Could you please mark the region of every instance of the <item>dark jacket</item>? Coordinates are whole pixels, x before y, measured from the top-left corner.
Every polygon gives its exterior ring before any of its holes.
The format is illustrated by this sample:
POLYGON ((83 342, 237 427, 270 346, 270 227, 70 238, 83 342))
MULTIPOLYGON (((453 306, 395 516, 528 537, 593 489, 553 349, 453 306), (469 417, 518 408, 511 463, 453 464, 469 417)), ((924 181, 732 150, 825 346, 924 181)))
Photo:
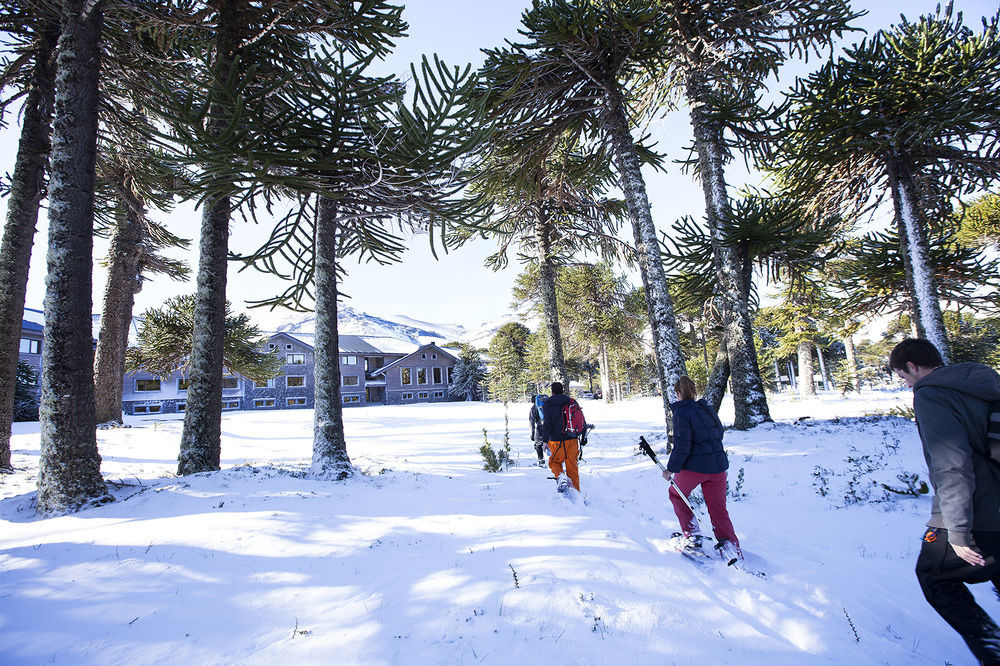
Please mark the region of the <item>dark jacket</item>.
POLYGON ((914 410, 931 485, 934 489, 931 520, 926 525, 947 529, 950 543, 966 546, 971 545, 970 530, 1000 531, 1000 476, 985 456, 988 451, 986 437, 991 401, 1000 400, 1000 375, 989 367, 976 363, 958 363, 936 369, 914 385, 914 410))
POLYGON ((530 409, 529 414, 529 421, 532 441, 542 443, 547 441, 543 439, 541 429, 541 420, 537 406, 533 404, 530 409))
POLYGON ((543 441, 566 441, 576 438, 565 436, 562 414, 564 408, 572 399, 564 394, 555 394, 545 399, 542 406, 542 422, 540 428, 543 441))
POLYGON ((715 411, 703 400, 696 401, 688 399, 670 403, 673 414, 673 446, 667 465, 668 470, 675 473, 684 470, 709 474, 725 472, 729 465, 727 456, 723 447, 723 427, 715 411))

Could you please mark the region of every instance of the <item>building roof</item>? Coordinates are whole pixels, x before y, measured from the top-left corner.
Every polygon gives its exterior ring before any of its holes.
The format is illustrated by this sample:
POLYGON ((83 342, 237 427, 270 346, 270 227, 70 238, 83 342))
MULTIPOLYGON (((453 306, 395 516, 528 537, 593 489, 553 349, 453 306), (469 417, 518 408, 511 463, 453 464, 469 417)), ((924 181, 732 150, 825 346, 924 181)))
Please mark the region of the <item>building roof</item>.
POLYGON ((389 369, 402 364, 417 353, 426 349, 432 349, 441 354, 449 358, 453 361, 457 361, 457 358, 440 347, 438 347, 433 343, 429 343, 419 347, 411 353, 384 366, 375 370, 370 373, 372 375, 384 374, 389 369))
MULTIPOLYGON (((395 355, 406 355, 415 352, 419 347, 418 345, 391 337, 383 336, 338 335, 340 353, 368 355, 388 354, 395 355)), ((281 335, 292 339, 311 348, 315 348, 315 333, 305 333, 284 331, 270 334, 271 338, 281 335)))

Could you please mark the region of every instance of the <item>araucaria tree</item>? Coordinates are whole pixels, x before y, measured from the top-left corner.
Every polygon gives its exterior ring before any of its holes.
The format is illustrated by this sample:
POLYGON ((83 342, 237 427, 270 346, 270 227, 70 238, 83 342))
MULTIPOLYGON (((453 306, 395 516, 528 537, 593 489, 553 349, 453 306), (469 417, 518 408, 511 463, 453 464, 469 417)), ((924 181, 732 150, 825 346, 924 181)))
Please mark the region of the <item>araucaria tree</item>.
POLYGON ((859 212, 882 201, 886 193, 891 197, 910 292, 913 296, 918 334, 933 342, 948 361, 949 345, 944 325, 929 239, 948 219, 953 198, 989 187, 1000 175, 1000 13, 984 21, 981 33, 966 27, 950 5, 913 23, 906 20, 865 40, 798 83, 789 96, 794 108, 781 129, 785 138, 780 147, 782 178, 825 209, 845 207, 859 212))
POLYGON ((727 222, 733 215, 725 174, 725 164, 731 159, 733 149, 751 150, 759 136, 752 131, 761 119, 756 100, 767 78, 775 74, 788 56, 808 54, 810 50, 829 44, 832 37, 846 29, 852 16, 845 0, 764 0, 749 3, 741 0, 664 0, 658 3, 662 20, 657 36, 668 74, 660 80, 675 82, 687 101, 694 138, 695 166, 705 194, 706 222, 711 239, 713 263, 718 286, 717 304, 724 320, 724 340, 729 360, 737 428, 751 427, 770 418, 755 351, 748 289, 741 277, 739 256, 726 237, 727 222))
POLYGON ((184 48, 195 52, 202 65, 191 67, 187 78, 166 83, 176 102, 162 111, 172 130, 171 139, 183 147, 182 158, 192 171, 191 197, 197 197, 203 210, 188 398, 178 464, 178 473, 185 474, 218 469, 220 460, 222 366, 230 219, 237 209, 252 214, 255 191, 274 173, 290 174, 314 161, 314 153, 288 149, 286 139, 297 132, 295 121, 305 114, 309 92, 301 81, 312 70, 317 51, 334 42, 351 55, 386 49, 380 42, 384 16, 394 17, 400 9, 380 0, 358 3, 286 0, 262 3, 239 0, 206 1, 204 15, 199 25, 182 30, 184 48))
MULTIPOLYGON (((353 474, 343 429, 337 320, 338 282, 347 259, 388 263, 399 260, 405 247, 401 234, 406 227, 424 229, 464 219, 468 206, 459 195, 464 182, 459 161, 478 139, 481 114, 470 98, 475 81, 470 68, 450 68, 436 59, 412 68, 412 98, 407 99, 406 86, 393 76, 377 77, 365 74, 373 59, 384 55, 405 27, 400 17, 401 7, 377 2, 365 9, 374 12, 353 37, 365 36, 365 41, 339 41, 319 49, 310 65, 295 72, 297 87, 266 103, 286 110, 272 130, 265 107, 252 107, 244 117, 258 133, 281 134, 281 145, 271 153, 272 165, 255 173, 255 186, 263 194, 296 197, 301 204, 278 224, 266 245, 244 259, 262 270, 290 277, 291 286, 283 293, 261 303, 306 309, 314 299, 316 315, 316 397, 312 472, 316 476, 341 479, 353 474), (299 155, 309 155, 308 163, 299 162, 299 155)), ((227 158, 224 149, 212 157, 221 167, 227 158)))
POLYGON ((56 63, 55 53, 59 32, 59 14, 35 2, 8 2, 0 11, 0 28, 5 34, 5 41, 18 57, 5 69, 5 75, 0 81, 4 92, 13 89, 13 93, 0 102, 0 116, 18 99, 22 99, 21 132, 7 198, 7 216, 0 253, 0 472, 11 470, 10 446, 11 418, 14 408, 19 342, 31 253, 48 161, 56 63))
MULTIPOLYGON (((145 371, 161 377, 166 377, 177 371, 186 371, 190 360, 191 341, 194 329, 194 296, 186 295, 169 299, 159 308, 148 309, 141 316, 142 322, 137 338, 137 346, 128 349, 126 368, 128 372, 145 371)), ((263 348, 266 338, 245 313, 232 315, 227 304, 223 358, 224 367, 231 373, 237 373, 257 383, 263 383, 279 374, 283 361, 275 352, 265 352, 263 348)))
POLYGON ((606 148, 617 170, 617 184, 624 194, 635 243, 634 251, 643 282, 663 397, 665 422, 670 423, 669 388, 685 371, 674 314, 659 253, 659 245, 640 166, 652 154, 634 138, 631 132, 658 111, 662 100, 660 78, 665 71, 661 30, 664 14, 660 2, 571 2, 567 0, 538 0, 522 17, 525 42, 489 52, 483 70, 497 94, 511 109, 521 109, 518 131, 522 148, 543 156, 564 137, 582 132, 606 148))
POLYGON ((90 0, 64 0, 58 49, 49 200, 49 246, 47 264, 40 417, 41 438, 37 508, 42 513, 72 510, 86 503, 109 497, 100 469, 101 458, 97 451, 94 400, 91 306, 95 163, 98 123, 98 90, 103 2, 90 0))
POLYGON ((491 362, 491 368, 488 380, 489 391, 491 399, 501 401, 505 403, 521 400, 525 397, 527 384, 526 377, 526 356, 530 331, 522 324, 514 322, 503 325, 497 331, 491 341, 488 350, 491 362))

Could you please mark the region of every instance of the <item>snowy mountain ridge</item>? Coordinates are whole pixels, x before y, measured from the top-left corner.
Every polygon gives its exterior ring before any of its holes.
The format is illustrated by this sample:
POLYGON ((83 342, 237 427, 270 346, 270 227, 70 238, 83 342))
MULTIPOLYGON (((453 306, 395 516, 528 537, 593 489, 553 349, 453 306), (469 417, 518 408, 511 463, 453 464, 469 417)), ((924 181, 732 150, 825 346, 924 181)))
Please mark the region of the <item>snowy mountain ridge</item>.
MULTIPOLYGON (((362 312, 343 305, 338 312, 339 334, 345 335, 384 336, 415 344, 426 344, 432 342, 439 345, 451 342, 465 342, 484 348, 503 324, 520 320, 514 313, 508 313, 491 322, 485 322, 477 329, 469 329, 457 324, 442 324, 423 321, 403 315, 390 315, 380 316, 362 312)), ((261 326, 277 332, 311 334, 315 333, 315 315, 306 313, 290 313, 261 326)))

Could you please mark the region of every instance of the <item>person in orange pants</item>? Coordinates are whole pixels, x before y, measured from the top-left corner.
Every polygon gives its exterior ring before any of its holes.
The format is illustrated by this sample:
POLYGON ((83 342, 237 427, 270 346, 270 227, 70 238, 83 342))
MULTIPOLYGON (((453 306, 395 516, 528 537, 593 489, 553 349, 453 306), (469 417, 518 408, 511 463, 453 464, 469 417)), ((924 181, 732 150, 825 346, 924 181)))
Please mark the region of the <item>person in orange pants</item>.
POLYGON ((580 486, 578 465, 579 451, 579 444, 577 438, 561 441, 548 441, 550 455, 548 465, 557 480, 564 471, 565 464, 565 473, 576 490, 580 492, 580 486))
POLYGON ((552 382, 551 387, 551 397, 547 398, 543 404, 542 434, 550 449, 549 467, 559 483, 559 477, 565 472, 576 491, 580 491, 580 484, 578 467, 579 443, 575 437, 566 435, 563 420, 563 408, 573 400, 563 393, 563 386, 561 382, 552 382))

